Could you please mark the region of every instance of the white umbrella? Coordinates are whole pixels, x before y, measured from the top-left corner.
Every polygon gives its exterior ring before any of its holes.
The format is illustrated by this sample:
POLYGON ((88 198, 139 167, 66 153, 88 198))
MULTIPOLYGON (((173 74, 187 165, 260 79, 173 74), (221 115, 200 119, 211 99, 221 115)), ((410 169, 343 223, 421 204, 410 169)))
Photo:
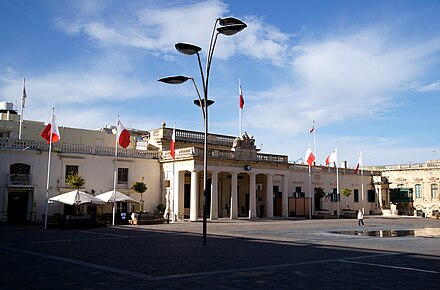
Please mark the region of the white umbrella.
POLYGON ((49 198, 50 203, 51 202, 60 202, 65 204, 74 205, 82 204, 87 203, 99 204, 103 204, 106 202, 104 202, 100 199, 90 194, 80 191, 75 190, 70 192, 65 193, 49 198))
POLYGON ((140 203, 140 202, 118 191, 116 191, 116 195, 114 195, 114 191, 113 190, 100 194, 95 197, 105 202, 109 202, 110 203, 115 201, 118 202, 122 201, 125 202, 129 202, 140 203))

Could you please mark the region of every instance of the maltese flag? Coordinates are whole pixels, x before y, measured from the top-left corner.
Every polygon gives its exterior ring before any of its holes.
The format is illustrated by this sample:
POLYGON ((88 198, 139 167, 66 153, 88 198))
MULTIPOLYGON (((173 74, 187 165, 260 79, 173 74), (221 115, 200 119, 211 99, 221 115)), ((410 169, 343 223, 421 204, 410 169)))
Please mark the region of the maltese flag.
POLYGON ((172 136, 170 144, 170 154, 174 160, 175 156, 175 128, 173 128, 172 136))
POLYGON ((315 156, 314 156, 312 151, 309 146, 308 148, 305 155, 305 163, 306 163, 310 166, 312 166, 314 161, 315 161, 315 156))
POLYGON ((118 144, 125 149, 126 148, 129 146, 130 142, 130 133, 125 129, 120 120, 118 120, 117 129, 117 136, 118 144))
POLYGON ((60 134, 55 122, 55 115, 53 115, 52 121, 44 128, 40 135, 42 137, 47 141, 47 144, 51 143, 55 143, 59 141, 60 139, 60 134))
POLYGON ((361 166, 362 168, 362 153, 360 153, 360 154, 357 165, 354 171, 354 173, 355 175, 358 171, 361 166))
POLYGON ((328 166, 329 164, 334 163, 335 166, 337 163, 337 148, 326 158, 325 162, 326 160, 326 165, 328 166))

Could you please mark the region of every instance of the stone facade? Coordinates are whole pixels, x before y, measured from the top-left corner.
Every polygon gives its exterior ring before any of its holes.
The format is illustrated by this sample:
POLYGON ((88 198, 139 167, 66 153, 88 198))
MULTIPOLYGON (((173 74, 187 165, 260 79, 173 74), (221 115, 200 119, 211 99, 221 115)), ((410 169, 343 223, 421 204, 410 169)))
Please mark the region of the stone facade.
MULTIPOLYGON (((374 182, 382 177, 379 170, 364 170, 363 175, 355 174, 353 168, 339 168, 339 187, 337 188, 335 168, 313 166, 309 176, 308 165, 289 163, 287 155, 267 154, 260 152, 252 136, 246 133, 239 137, 214 134, 208 134, 208 183, 204 186, 203 167, 203 133, 176 129, 176 141, 175 160, 170 156, 169 147, 173 129, 163 124, 160 128, 149 131, 132 130, 132 143, 128 149, 118 149, 117 167, 118 181, 120 170, 124 176, 117 185, 118 190, 140 201, 140 197, 131 189, 132 182, 143 179, 149 188, 144 195, 143 208, 147 211, 152 211, 161 203, 167 205, 173 219, 181 220, 186 218, 194 222, 202 217, 206 190, 206 202, 209 219, 246 217, 251 219, 259 217, 271 218, 277 216, 284 218, 291 216, 303 217, 320 216, 344 216, 352 210, 363 208, 366 214, 380 214, 387 205, 387 190, 385 184, 374 182), (313 194, 316 188, 321 188, 326 195, 318 200, 313 194), (351 189, 354 193, 348 197, 337 194, 345 188, 351 189)), ((24 121, 23 139, 17 140, 18 118, 8 118, 4 116, 0 122, 0 156, 2 163, 0 170, 0 220, 21 219, 40 222, 44 211, 47 173, 48 147, 39 135, 45 125, 40 122, 24 121), (21 217, 16 216, 12 213, 17 207, 21 217)), ((110 128, 99 130, 88 130, 60 127, 61 140, 53 147, 49 191, 49 197, 71 190, 65 183, 67 171, 73 167, 86 181, 84 191, 97 194, 112 189, 114 168, 115 132, 110 128)), ((59 204, 50 204, 49 214, 62 213, 67 209, 59 204)), ((140 206, 119 204, 119 211, 138 211, 140 206)), ((108 212, 109 208, 86 205, 84 211, 108 212)))

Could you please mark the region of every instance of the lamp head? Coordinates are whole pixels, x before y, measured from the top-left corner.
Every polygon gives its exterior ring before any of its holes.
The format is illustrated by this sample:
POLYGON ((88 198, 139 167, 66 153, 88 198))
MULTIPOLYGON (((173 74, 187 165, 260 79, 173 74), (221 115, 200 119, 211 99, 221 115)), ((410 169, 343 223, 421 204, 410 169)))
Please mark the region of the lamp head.
MULTIPOLYGON (((195 105, 200 107, 200 104, 203 108, 204 106, 205 101, 204 99, 198 100, 200 99, 197 99, 193 101, 195 105)), ((214 103, 214 101, 212 100, 207 100, 207 107, 208 107, 214 103)))
POLYGON ((203 50, 199 47, 191 44, 183 43, 177 43, 176 45, 175 43, 175 48, 180 52, 187 55, 191 55, 196 54, 200 51, 203 50))
POLYGON ((229 36, 233 35, 239 32, 245 28, 247 27, 247 25, 243 23, 244 24, 235 24, 224 26, 218 27, 217 29, 218 33, 229 36))
POLYGON ((236 24, 245 24, 245 23, 238 19, 233 17, 227 17, 223 18, 219 18, 219 24, 222 26, 226 26, 236 24))
POLYGON ((177 76, 163 77, 165 78, 158 79, 158 81, 169 84, 181 84, 185 82, 190 79, 192 78, 184 76, 179 75, 181 76, 177 76))

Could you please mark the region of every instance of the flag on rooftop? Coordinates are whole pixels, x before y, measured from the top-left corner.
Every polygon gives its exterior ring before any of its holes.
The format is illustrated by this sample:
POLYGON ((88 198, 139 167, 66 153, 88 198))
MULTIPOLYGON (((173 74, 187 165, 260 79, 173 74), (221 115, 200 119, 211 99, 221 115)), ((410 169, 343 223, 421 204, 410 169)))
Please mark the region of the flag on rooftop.
POLYGON ((240 109, 243 109, 244 105, 244 98, 243 96, 241 82, 239 85, 239 105, 240 109))
POLYGON ((125 129, 120 120, 118 120, 117 129, 117 136, 118 144, 125 149, 126 148, 129 146, 130 142, 130 133, 125 129))
POLYGON ((327 166, 332 163, 337 166, 337 148, 335 148, 335 150, 327 157, 325 161, 327 166))
POLYGON ((306 164, 307 163, 310 166, 312 166, 314 161, 315 161, 315 156, 314 156, 312 151, 309 146, 306 152, 305 157, 304 159, 306 164))
POLYGON ((173 128, 172 136, 170 144, 170 154, 174 160, 175 156, 175 128, 173 128))
POLYGON ((23 79, 23 86, 22 101, 22 108, 25 108, 25 103, 27 96, 25 86, 25 79, 23 79))
POLYGON ((40 135, 46 140, 48 144, 51 143, 55 143, 59 141, 60 139, 60 134, 55 122, 55 115, 53 115, 51 122, 44 128, 40 135))
POLYGON ((355 175, 358 171, 361 166, 362 168, 362 153, 360 153, 360 154, 357 165, 354 171, 354 173, 355 175))

